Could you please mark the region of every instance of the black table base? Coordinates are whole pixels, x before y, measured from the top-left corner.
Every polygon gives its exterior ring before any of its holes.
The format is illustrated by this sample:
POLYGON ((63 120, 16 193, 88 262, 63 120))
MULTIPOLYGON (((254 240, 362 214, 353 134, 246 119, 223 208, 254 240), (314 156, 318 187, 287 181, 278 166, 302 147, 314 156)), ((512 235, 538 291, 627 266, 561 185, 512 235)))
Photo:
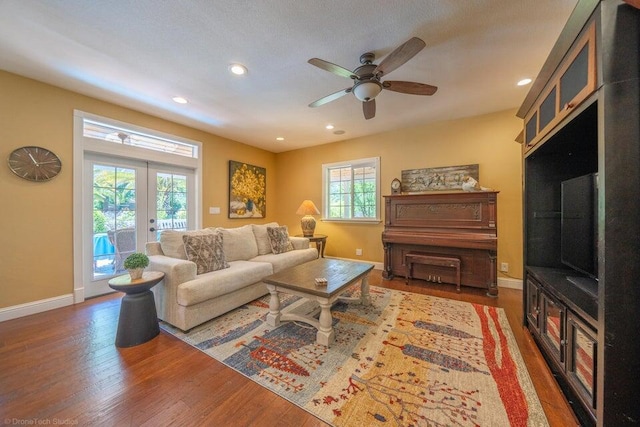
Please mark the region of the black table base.
POLYGON ((159 327, 154 299, 153 292, 149 290, 145 292, 125 295, 122 300, 116 339, 115 343, 117 347, 132 347, 146 342, 159 335, 159 327))

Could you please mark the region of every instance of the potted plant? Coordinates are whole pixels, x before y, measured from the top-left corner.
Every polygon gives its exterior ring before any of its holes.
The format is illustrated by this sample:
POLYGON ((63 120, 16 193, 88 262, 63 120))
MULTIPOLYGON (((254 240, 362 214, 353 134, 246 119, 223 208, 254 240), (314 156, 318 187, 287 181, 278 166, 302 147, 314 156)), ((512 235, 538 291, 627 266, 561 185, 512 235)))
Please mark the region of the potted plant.
POLYGON ((133 253, 126 258, 123 264, 125 268, 129 271, 129 274, 132 280, 141 279, 143 271, 149 264, 149 260, 148 256, 142 253, 133 253))

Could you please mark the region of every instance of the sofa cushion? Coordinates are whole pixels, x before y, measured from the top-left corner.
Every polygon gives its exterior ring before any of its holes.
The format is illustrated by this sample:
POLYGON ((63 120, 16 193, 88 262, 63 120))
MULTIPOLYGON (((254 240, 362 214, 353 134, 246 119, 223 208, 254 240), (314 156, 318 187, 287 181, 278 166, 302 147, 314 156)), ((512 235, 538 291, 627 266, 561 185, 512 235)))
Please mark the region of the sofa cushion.
POLYGON ((287 226, 281 226, 279 227, 267 227, 267 231, 269 238, 272 251, 275 254, 279 254, 293 250, 293 247, 289 239, 287 226))
POLYGON ((264 262, 240 261, 229 262, 229 268, 210 272, 199 276, 194 279, 178 285, 177 290, 177 303, 182 306, 191 306, 235 291, 239 289, 261 281, 261 279, 273 273, 273 269, 271 264, 264 262))
POLYGON ((188 260, 194 262, 197 267, 197 273, 198 275, 213 271, 224 269, 230 267, 226 261, 223 249, 223 237, 221 233, 213 234, 191 235, 184 235, 183 238, 184 245, 188 260))
POLYGON ((264 255, 272 252, 270 241, 267 231, 267 227, 278 227, 279 225, 276 221, 271 223, 263 224, 252 224, 252 228, 256 241, 258 248, 258 255, 264 255))
POLYGON ((314 260, 318 258, 318 251, 314 248, 305 248, 307 249, 294 250, 279 254, 271 254, 261 255, 251 260, 257 262, 265 262, 270 263, 273 267, 273 274, 277 273, 287 268, 302 264, 306 262, 314 260))
POLYGON ((201 230, 186 231, 170 230, 163 230, 160 235, 160 243, 163 254, 169 257, 182 259, 186 260, 187 258, 186 251, 184 247, 184 242, 182 237, 185 235, 196 236, 206 234, 212 234, 216 231, 209 229, 205 229, 201 230))
POLYGON ((223 233, 223 241, 224 251, 227 262, 230 262, 240 260, 247 260, 253 258, 258 255, 258 248, 251 224, 236 228, 220 228, 217 230, 223 233))

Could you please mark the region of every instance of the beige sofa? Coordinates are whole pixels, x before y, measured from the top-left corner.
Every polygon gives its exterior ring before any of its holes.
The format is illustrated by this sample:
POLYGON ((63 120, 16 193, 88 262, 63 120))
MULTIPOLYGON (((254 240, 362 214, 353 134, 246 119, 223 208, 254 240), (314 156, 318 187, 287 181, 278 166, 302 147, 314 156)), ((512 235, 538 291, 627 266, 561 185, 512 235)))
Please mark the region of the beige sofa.
POLYGON ((153 288, 159 318, 185 331, 268 293, 266 286, 261 280, 267 276, 285 269, 318 258, 318 251, 314 248, 309 248, 309 239, 289 236, 293 249, 283 253, 273 253, 266 227, 278 227, 277 222, 263 225, 251 224, 236 228, 211 228, 193 231, 179 231, 167 230, 162 233, 159 242, 150 242, 146 244, 146 251, 150 261, 149 270, 165 272, 165 279, 153 288), (196 263, 188 260, 183 242, 183 235, 197 235, 217 233, 222 233, 222 244, 228 268, 213 271, 198 275, 196 263))

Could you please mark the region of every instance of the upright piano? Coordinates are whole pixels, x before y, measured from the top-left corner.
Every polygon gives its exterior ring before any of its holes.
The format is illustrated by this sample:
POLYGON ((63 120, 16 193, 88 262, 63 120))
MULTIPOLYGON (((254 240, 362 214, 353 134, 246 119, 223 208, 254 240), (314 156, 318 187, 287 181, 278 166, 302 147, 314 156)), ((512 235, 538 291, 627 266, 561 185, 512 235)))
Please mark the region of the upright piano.
MULTIPOLYGON (((385 195, 385 226, 382 236, 384 251, 384 265, 383 278, 390 279, 396 276, 407 276, 408 272, 406 261, 406 254, 425 255, 425 260, 440 257, 444 259, 459 258, 460 277, 461 285, 486 289, 489 296, 497 296, 497 195, 497 191, 482 191, 472 192, 456 191, 454 192, 433 192, 417 194, 385 195)), ((428 264, 413 265, 411 277, 439 283, 457 283, 456 271, 443 265, 432 265, 428 264)))

